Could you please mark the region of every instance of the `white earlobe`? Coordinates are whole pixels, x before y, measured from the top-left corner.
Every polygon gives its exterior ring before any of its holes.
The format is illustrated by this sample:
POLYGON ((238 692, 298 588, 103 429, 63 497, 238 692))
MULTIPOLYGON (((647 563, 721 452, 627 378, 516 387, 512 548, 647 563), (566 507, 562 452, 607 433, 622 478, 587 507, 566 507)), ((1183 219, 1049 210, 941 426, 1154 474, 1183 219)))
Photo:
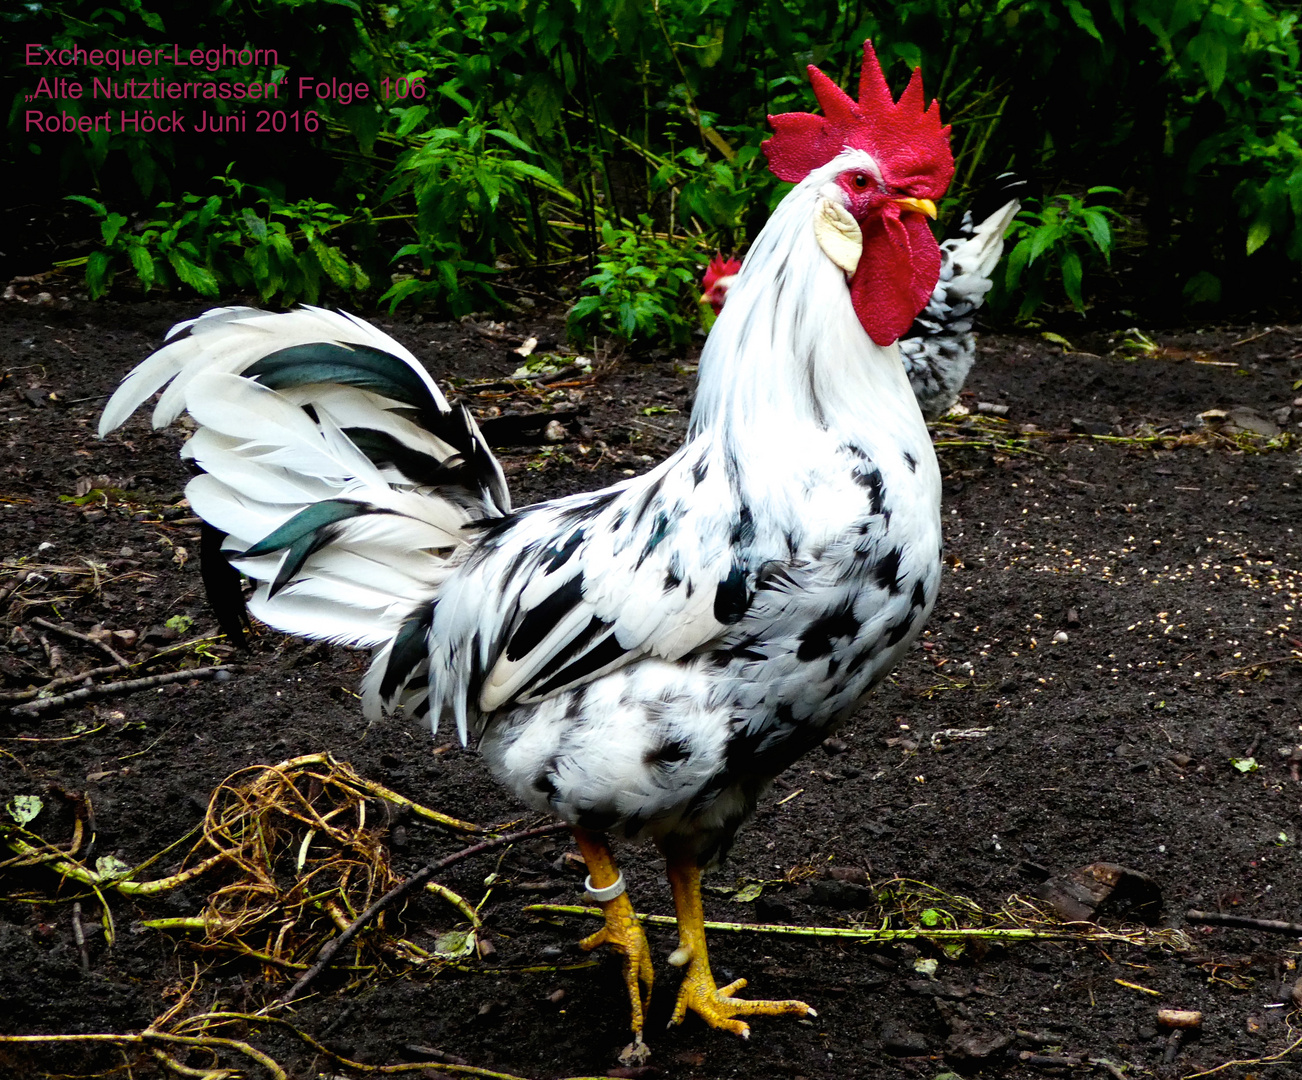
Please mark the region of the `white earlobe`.
POLYGON ((814 231, 820 246, 829 259, 848 275, 853 275, 857 268, 862 251, 863 238, 860 227, 850 214, 836 200, 821 198, 814 214, 814 231))

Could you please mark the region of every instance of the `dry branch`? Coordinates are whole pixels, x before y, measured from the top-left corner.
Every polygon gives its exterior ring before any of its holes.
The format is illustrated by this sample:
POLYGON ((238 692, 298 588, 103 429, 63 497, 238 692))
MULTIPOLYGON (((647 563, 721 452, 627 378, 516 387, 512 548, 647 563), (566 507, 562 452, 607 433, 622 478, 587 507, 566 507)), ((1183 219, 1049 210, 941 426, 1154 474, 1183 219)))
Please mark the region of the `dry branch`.
POLYGON ((90 645, 105 653, 119 665, 124 666, 130 666, 130 662, 105 643, 64 625, 51 622, 39 617, 34 616, 29 621, 58 635, 90 645))
POLYGON ((1186 917, 1190 922, 1222 925, 1302 936, 1302 923, 1291 922, 1282 920, 1264 919, 1190 909, 1186 913, 1186 917))
MULTIPOLYGON (((14 716, 32 716, 66 705, 96 697, 120 696, 181 681, 210 678, 222 671, 232 672, 240 670, 236 665, 224 665, 169 672, 141 678, 86 687, 57 696, 29 701, 11 708, 9 713, 14 716)), ((85 679, 84 674, 77 679, 85 679)))

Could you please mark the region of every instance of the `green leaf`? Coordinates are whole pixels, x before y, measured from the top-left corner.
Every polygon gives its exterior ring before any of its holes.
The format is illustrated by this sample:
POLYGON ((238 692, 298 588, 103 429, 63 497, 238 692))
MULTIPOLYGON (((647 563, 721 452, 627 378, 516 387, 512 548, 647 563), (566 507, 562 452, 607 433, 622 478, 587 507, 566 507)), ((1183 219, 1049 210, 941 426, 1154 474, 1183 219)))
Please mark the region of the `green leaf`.
POLYGON ((180 635, 184 635, 190 632, 194 625, 194 619, 188 615, 178 614, 167 619, 164 625, 167 629, 175 630, 180 635))
POLYGON ((1183 288, 1183 295, 1190 303, 1215 303, 1220 301, 1222 293, 1221 281, 1217 276, 1207 271, 1201 271, 1190 279, 1183 288))
POLYGON ((85 277, 88 293, 92 299, 97 299, 103 296, 112 280, 110 255, 103 251, 95 251, 88 258, 85 277))
POLYGON ((1088 208, 1083 210, 1081 215, 1085 221, 1090 235, 1096 248, 1106 257, 1110 256, 1112 241, 1112 233, 1105 215, 1099 210, 1095 208, 1088 208))
POLYGON ((21 826, 25 826, 37 817, 45 806, 40 796, 30 795, 15 795, 10 800, 6 808, 11 817, 21 826))
POLYGON ((107 216, 108 212, 104 204, 86 196, 76 195, 69 195, 64 197, 70 201, 75 201, 87 206, 93 210, 102 217, 107 216))
POLYGON ((112 246, 122 226, 127 224, 127 218, 117 213, 110 213, 101 223, 102 242, 107 246, 112 246))
POLYGON ((142 287, 147 291, 151 288, 155 280, 155 262, 148 250, 143 244, 133 244, 127 248, 128 257, 142 287))
POLYGON ((1229 57, 1229 48, 1225 39, 1212 31, 1205 30, 1187 44, 1186 51, 1202 71, 1212 93, 1217 94, 1226 76, 1229 57))
POLYGON ((403 139, 422 123, 429 114, 429 108, 424 105, 416 105, 401 109, 392 110, 399 118, 399 123, 394 135, 403 139))
POLYGON ((1091 14, 1079 0, 1064 0, 1064 4, 1075 25, 1083 30, 1100 43, 1104 44, 1104 39, 1099 32, 1091 14))
POLYGON ((352 276, 348 262, 338 250, 327 246, 319 240, 313 240, 310 246, 312 251, 316 256, 322 268, 334 283, 342 288, 349 289, 352 285, 352 276))
POLYGON ((1061 262, 1061 268, 1064 290, 1075 307, 1079 310, 1083 310, 1085 306, 1081 288, 1083 274, 1081 260, 1075 252, 1068 252, 1063 255, 1061 262))
POLYGON ((731 896, 732 901, 740 903, 751 902, 759 898, 763 891, 763 883, 753 882, 740 889, 731 896))
POLYGON ((105 855, 96 859, 96 871, 101 878, 111 879, 122 878, 130 872, 131 868, 128 864, 116 856, 112 855, 105 855))
POLYGON ((1267 220, 1259 218, 1251 224, 1248 232, 1246 244, 1246 251, 1248 255, 1252 255, 1264 245, 1271 235, 1272 229, 1271 223, 1267 220))
POLYGON ((1259 765, 1255 758, 1251 757, 1245 758, 1231 758, 1229 763, 1237 770, 1242 773, 1249 773, 1259 769, 1259 765))
POLYGON ((218 295, 219 289, 215 276, 207 269, 196 265, 185 257, 180 250, 173 250, 167 253, 168 261, 180 281, 188 285, 203 296, 214 297, 218 295))
POLYGON ((459 930, 451 930, 437 936, 435 940, 433 951, 436 956, 445 959, 458 959, 470 955, 475 949, 475 937, 473 931, 459 930))

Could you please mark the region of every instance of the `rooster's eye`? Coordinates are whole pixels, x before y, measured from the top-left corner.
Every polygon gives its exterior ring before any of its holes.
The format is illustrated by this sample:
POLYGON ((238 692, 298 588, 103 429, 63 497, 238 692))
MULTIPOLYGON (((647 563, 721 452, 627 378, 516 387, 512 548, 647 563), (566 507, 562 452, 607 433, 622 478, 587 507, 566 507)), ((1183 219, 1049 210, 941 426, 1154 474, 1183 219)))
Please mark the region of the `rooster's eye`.
POLYGON ((869 177, 864 173, 855 173, 852 178, 852 182, 855 188, 859 190, 865 190, 869 183, 869 177))

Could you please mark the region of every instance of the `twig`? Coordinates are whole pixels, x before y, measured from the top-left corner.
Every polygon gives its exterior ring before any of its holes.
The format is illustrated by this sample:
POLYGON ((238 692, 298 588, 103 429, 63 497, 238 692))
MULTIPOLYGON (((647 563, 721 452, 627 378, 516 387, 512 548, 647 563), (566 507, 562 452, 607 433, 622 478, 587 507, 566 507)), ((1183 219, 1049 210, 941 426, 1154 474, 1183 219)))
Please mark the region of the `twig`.
POLYGON ((1186 1075, 1182 1080, 1195 1080, 1199 1078, 1213 1075, 1229 1068, 1241 1066, 1258 1066, 1278 1062, 1294 1051, 1302 1048, 1302 1037, 1294 1042, 1278 1053, 1257 1059, 1239 1060, 1228 1061, 1211 1069, 1186 1075))
POLYGON ((119 696, 180 681, 209 678, 222 671, 234 672, 240 669, 234 665, 224 665, 171 672, 135 679, 88 687, 50 698, 42 698, 10 708, 10 714, 15 716, 36 714, 93 697, 104 696, 119 696))
POLYGON ((2 603, 26 581, 30 573, 30 570, 24 569, 18 572, 13 581, 0 589, 0 603, 2 603))
POLYGON ((1192 909, 1186 912, 1186 919, 1191 922, 1231 926, 1297 935, 1302 935, 1302 923, 1290 922, 1282 920, 1265 919, 1203 911, 1192 909))
POLYGON ((1078 1067, 1085 1063, 1085 1059, 1076 1055, 1059 1055, 1041 1054, 1028 1051, 1021 1051, 1017 1058, 1023 1063, 1033 1066, 1059 1068, 1071 1068, 1078 1067))
MULTIPOLYGON (((793 925, 705 921, 705 929, 718 932, 742 932, 880 942, 924 939, 939 942, 958 942, 975 940, 998 941, 1026 941, 1047 940, 1092 941, 1112 940, 1133 942, 1135 937, 1111 932, 1090 924, 1069 924, 1059 928, 1042 930, 1026 927, 956 928, 912 928, 900 929, 878 928, 813 927, 793 925)), ((594 907, 552 904, 527 905, 523 910, 525 914, 568 914, 602 917, 601 909, 594 907)), ((636 917, 645 924, 672 927, 678 925, 674 917, 643 914, 639 912, 636 917)))
POLYGON ((1165 1048, 1162 1059, 1162 1064, 1169 1064, 1173 1063, 1178 1055, 1185 1030, 1177 1028, 1171 1032, 1167 1039, 1165 1048))
POLYGON ((92 1042, 104 1042, 123 1045, 146 1045, 153 1040, 180 1045, 205 1048, 225 1047, 247 1056, 267 1070, 277 1080, 288 1080, 288 1074, 272 1058, 245 1042, 239 1040, 211 1037, 204 1038, 177 1036, 149 1029, 140 1034, 119 1034, 101 1033, 38 1035, 0 1035, 0 1043, 19 1044, 92 1042))
POLYGON ((84 931, 81 920, 81 905, 79 901, 73 903, 71 916, 74 939, 78 948, 82 970, 87 973, 90 969, 89 956, 84 931))
POLYGON ((1237 347, 1255 341, 1272 333, 1276 332, 1280 328, 1271 326, 1260 332, 1245 338, 1232 342, 1230 347, 1237 347))
POLYGON ((316 963, 274 1004, 285 1005, 294 1000, 310 982, 328 967, 337 953, 342 949, 381 911, 430 879, 433 875, 463 859, 491 849, 530 838, 561 832, 567 827, 558 823, 489 839, 422 867, 403 882, 380 897, 335 938, 322 947, 316 963))
POLYGON ((0 692, 0 702, 25 702, 36 698, 42 693, 85 681, 87 679, 120 673, 128 669, 129 665, 115 664, 88 670, 77 674, 58 677, 38 687, 17 691, 0 692))
POLYGON ((105 643, 63 625, 50 622, 40 617, 33 617, 29 620, 36 625, 62 636, 88 644, 102 651, 120 665, 124 666, 130 666, 130 662, 105 643))

